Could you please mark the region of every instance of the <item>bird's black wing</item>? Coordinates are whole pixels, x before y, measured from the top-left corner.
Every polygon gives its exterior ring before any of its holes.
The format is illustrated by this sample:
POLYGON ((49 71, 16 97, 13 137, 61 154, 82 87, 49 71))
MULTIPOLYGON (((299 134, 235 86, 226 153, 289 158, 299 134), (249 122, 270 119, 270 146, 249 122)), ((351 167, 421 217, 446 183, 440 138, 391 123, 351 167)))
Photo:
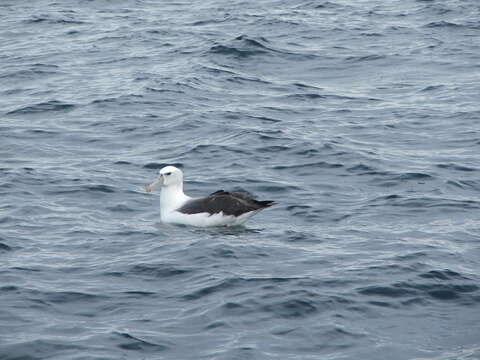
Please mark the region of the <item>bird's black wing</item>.
POLYGON ((226 215, 231 215, 238 216, 245 213, 265 208, 275 204, 274 202, 268 201, 258 201, 243 193, 232 192, 228 192, 221 190, 219 190, 204 198, 190 200, 177 211, 185 214, 208 213, 211 215, 222 212, 226 215))

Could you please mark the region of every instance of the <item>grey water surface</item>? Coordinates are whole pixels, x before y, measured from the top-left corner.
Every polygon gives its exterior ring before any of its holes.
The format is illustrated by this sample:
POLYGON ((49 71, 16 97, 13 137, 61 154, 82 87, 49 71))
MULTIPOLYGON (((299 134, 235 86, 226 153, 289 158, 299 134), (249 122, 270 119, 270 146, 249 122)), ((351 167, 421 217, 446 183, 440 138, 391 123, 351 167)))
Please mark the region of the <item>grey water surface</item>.
POLYGON ((263 1, 45 0, 4 0, 0 5, 0 360, 69 359, 408 359, 465 360, 480 359, 480 3, 476 0, 267 0, 263 1), (203 229, 160 224, 158 194, 147 194, 143 189, 167 163, 183 168, 186 192, 195 197, 218 190, 243 189, 280 204, 253 217, 244 228, 203 229))

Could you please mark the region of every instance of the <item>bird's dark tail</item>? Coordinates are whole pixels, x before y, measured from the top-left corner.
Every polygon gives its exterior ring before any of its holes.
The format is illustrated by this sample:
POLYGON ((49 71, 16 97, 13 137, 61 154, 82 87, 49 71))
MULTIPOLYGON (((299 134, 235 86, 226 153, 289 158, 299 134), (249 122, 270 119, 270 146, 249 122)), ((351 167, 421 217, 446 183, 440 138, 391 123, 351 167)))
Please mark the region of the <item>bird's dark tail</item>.
POLYGON ((274 205, 277 205, 278 203, 274 201, 257 201, 257 203, 261 205, 264 208, 270 207, 274 205))

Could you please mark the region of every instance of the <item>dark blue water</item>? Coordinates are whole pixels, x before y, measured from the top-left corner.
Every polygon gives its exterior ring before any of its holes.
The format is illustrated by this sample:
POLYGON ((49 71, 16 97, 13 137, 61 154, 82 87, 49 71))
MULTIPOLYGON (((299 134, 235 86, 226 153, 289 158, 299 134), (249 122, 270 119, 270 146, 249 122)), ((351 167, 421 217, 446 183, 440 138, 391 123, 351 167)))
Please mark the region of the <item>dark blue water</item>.
POLYGON ((480 358, 480 3, 475 0, 413 1, 293 0, 239 1, 63 1, 1 1, 0 14, 0 360, 69 359, 405 359, 468 360, 480 358), (183 167, 188 195, 198 196, 220 189, 241 188, 281 204, 252 218, 244 229, 200 229, 160 224, 158 195, 145 194, 144 188, 166 163, 183 167))

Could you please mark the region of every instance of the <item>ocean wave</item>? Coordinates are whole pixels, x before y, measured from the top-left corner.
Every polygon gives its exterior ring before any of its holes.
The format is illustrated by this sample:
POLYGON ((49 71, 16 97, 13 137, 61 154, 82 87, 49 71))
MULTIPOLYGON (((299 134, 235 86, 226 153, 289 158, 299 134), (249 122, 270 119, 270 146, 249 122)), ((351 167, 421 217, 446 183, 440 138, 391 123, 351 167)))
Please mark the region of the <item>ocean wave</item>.
POLYGON ((73 110, 76 106, 75 104, 62 102, 57 100, 51 100, 51 101, 39 103, 32 105, 23 107, 7 112, 7 115, 15 115, 34 114, 46 112, 65 112, 73 110))
POLYGON ((124 350, 131 351, 140 351, 143 353, 156 353, 160 351, 166 351, 169 347, 165 345, 152 342, 141 339, 126 332, 113 332, 112 334, 116 343, 118 347, 124 350))
POLYGON ((330 169, 343 168, 344 166, 343 164, 337 163, 331 163, 323 161, 319 161, 317 162, 305 163, 301 164, 283 165, 279 165, 273 166, 274 171, 275 170, 282 170, 299 169, 303 169, 307 170, 312 171, 315 169, 330 169))
POLYGON ((12 247, 2 242, 0 242, 0 251, 3 252, 11 251, 13 250, 12 247))
POLYGON ((129 270, 125 272, 125 275, 131 274, 151 277, 158 278, 165 278, 183 275, 190 273, 192 270, 179 267, 173 265, 161 264, 137 264, 132 266, 131 266, 129 270))
POLYGON ((209 54, 230 56, 238 58, 242 58, 246 59, 251 57, 267 55, 278 55, 300 57, 306 59, 311 59, 317 57, 313 54, 296 52, 290 50, 275 48, 269 44, 270 42, 264 37, 253 38, 246 35, 242 35, 237 37, 227 44, 217 44, 211 47, 208 52, 209 54))
POLYGON ((439 168, 443 169, 459 171, 464 172, 471 172, 478 171, 478 169, 474 167, 465 166, 463 165, 451 163, 447 163, 449 164, 437 164, 436 166, 439 168))
POLYGON ((56 18, 46 14, 39 14, 41 15, 36 15, 30 18, 31 19, 24 20, 24 23, 29 24, 37 24, 60 25, 81 25, 88 24, 87 22, 70 18, 65 17, 61 18, 62 17, 56 17, 56 18))
POLYGON ((463 283, 457 283, 458 277, 445 272, 442 272, 422 274, 420 276, 425 279, 433 280, 433 282, 418 282, 413 280, 407 281, 402 281, 387 285, 373 285, 358 289, 358 293, 370 297, 400 299, 409 298, 407 305, 411 304, 410 300, 415 299, 426 305, 431 300, 440 301, 452 301, 462 303, 475 304, 480 302, 479 290, 479 286, 472 282, 465 282, 464 278, 460 278, 463 283), (434 281, 436 280, 442 280, 441 284, 434 281), (452 280, 449 282, 445 281, 452 280))
POLYGON ((442 21, 431 22, 425 25, 424 26, 424 27, 429 28, 448 28, 448 29, 465 27, 465 25, 459 24, 453 22, 445 21, 442 20, 442 21))
MULTIPOLYGON (((3 79, 4 81, 27 80, 33 80, 53 76, 65 74, 60 69, 59 65, 49 64, 36 63, 31 65, 26 69, 11 71, 0 74, 0 79, 3 79)), ((12 93, 26 91, 21 89, 13 89, 9 91, 12 93)))
POLYGON ((377 54, 368 54, 370 55, 354 56, 349 56, 345 58, 345 61, 352 62, 358 62, 373 61, 385 59, 386 57, 385 55, 377 54))
POLYGON ((2 354, 2 358, 6 360, 25 359, 36 360, 45 359, 45 357, 50 357, 54 354, 61 357, 69 357, 80 352, 85 351, 86 347, 77 345, 73 343, 67 344, 61 340, 47 339, 35 339, 37 340, 23 341, 18 341, 12 344, 0 346, 0 353, 2 354))

